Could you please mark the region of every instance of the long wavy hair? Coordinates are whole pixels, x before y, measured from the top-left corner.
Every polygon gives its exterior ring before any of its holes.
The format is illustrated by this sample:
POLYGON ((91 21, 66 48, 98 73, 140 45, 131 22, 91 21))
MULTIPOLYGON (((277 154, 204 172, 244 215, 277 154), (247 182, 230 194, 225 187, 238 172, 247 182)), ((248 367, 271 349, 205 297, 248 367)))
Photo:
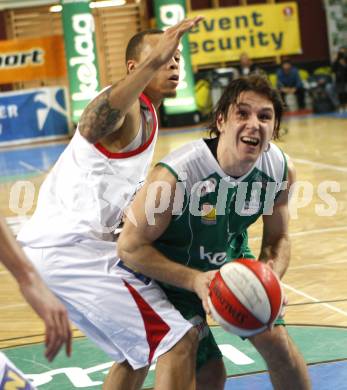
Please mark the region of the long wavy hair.
POLYGON ((254 92, 267 98, 273 104, 275 115, 275 123, 273 135, 274 140, 279 138, 279 133, 283 112, 283 105, 281 95, 277 90, 273 88, 268 80, 265 76, 254 74, 247 77, 241 77, 231 81, 222 94, 212 115, 212 118, 208 127, 211 137, 218 137, 220 133, 217 126, 217 121, 221 114, 226 121, 230 105, 237 103, 241 93, 249 91, 254 92))

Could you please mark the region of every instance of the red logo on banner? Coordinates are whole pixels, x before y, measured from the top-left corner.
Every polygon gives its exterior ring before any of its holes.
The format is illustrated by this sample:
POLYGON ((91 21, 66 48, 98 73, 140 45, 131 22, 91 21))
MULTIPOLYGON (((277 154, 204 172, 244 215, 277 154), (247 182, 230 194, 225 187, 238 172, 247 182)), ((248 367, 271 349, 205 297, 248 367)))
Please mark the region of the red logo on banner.
POLYGON ((292 16, 294 13, 294 9, 290 6, 288 6, 284 8, 283 11, 284 15, 287 16, 292 16))

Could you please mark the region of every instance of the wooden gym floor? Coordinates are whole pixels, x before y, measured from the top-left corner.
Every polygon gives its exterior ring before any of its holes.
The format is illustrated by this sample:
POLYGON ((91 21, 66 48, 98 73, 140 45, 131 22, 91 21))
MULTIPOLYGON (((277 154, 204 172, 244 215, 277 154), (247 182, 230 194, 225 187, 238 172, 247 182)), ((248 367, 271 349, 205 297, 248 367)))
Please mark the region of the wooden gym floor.
MULTIPOLYGON (((300 191, 293 196, 290 227, 292 243, 292 257, 290 266, 283 280, 289 303, 286 315, 286 323, 291 324, 322 325, 347 327, 347 156, 347 116, 342 117, 332 116, 312 116, 287 119, 282 126, 287 130, 278 144, 294 161, 297 171, 297 179, 300 183, 300 191)), ((31 181, 35 187, 35 202, 39 187, 47 171, 64 148, 62 143, 4 149, 0 150, 0 213, 6 216, 15 231, 26 216, 17 214, 13 188, 14 184, 19 181, 31 181)), ((44 336, 42 324, 21 297, 15 284, 9 273, 0 266, 0 349, 42 341, 44 336)), ((199 128, 182 130, 165 130, 160 133, 155 156, 155 161, 182 144, 207 134, 199 128)), ((255 252, 258 253, 261 237, 261 222, 250 228, 250 243, 255 252)), ((20 208, 24 206, 20 197, 20 208)), ((28 214, 32 213, 34 207, 29 210, 28 214)))

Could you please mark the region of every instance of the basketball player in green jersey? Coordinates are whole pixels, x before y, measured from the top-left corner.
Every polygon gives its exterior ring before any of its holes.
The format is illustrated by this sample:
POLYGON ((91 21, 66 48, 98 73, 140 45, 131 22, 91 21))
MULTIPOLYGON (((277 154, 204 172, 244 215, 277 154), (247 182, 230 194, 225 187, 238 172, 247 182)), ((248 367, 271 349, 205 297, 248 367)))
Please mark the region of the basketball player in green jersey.
MULTIPOLYGON (((295 171, 291 162, 271 140, 278 138, 282 114, 282 103, 279 95, 264 78, 255 75, 232 81, 221 97, 210 130, 216 137, 206 140, 202 139, 190 143, 171 153, 156 166, 144 187, 137 196, 118 242, 118 252, 126 265, 160 282, 169 299, 186 318, 199 325, 201 339, 198 353, 197 368, 198 390, 223 389, 226 375, 220 352, 206 323, 204 311, 209 312, 207 303, 208 285, 199 283, 201 272, 219 269, 225 262, 242 257, 253 257, 247 242, 247 228, 262 215, 263 221, 263 237, 259 260, 269 264, 281 279, 290 263, 290 244, 288 236, 288 195, 295 178, 295 171)), ((274 328, 248 338, 266 361, 274 389, 284 390, 310 390, 310 381, 304 360, 287 333, 281 319, 274 328)))

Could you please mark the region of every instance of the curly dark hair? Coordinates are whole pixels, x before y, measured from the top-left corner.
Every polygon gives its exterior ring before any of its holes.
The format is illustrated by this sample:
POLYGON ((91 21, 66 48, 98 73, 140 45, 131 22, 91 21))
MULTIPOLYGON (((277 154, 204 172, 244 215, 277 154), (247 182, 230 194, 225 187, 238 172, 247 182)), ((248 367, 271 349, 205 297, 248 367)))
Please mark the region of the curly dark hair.
POLYGON ((219 131, 217 127, 217 120, 221 114, 224 119, 226 119, 230 105, 235 104, 242 92, 251 91, 268 98, 273 104, 275 114, 274 139, 278 139, 282 116, 283 114, 283 105, 281 96, 277 90, 273 88, 268 80, 265 76, 254 74, 247 77, 241 77, 231 81, 222 94, 212 115, 211 121, 208 127, 210 131, 210 137, 219 136, 219 131))

